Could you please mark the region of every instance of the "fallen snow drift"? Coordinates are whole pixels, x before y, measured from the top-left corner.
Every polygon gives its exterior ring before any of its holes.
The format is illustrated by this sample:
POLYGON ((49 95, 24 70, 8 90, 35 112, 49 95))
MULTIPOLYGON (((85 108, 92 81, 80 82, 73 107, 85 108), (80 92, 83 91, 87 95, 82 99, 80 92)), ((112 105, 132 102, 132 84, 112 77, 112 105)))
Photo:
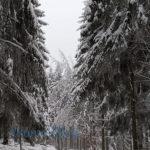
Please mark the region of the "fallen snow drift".
MULTIPOLYGON (((49 145, 46 146, 42 145, 36 145, 33 147, 26 144, 23 145, 23 150, 56 150, 53 146, 49 145)), ((18 144, 12 145, 6 145, 8 146, 0 144, 0 150, 20 150, 20 146, 18 144)))

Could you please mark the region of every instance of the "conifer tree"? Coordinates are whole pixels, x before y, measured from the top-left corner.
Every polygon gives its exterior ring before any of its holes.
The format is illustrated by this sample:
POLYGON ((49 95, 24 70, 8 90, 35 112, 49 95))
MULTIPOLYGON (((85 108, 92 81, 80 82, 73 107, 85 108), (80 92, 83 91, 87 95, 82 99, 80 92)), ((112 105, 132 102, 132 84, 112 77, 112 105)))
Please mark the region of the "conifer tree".
POLYGON ((83 25, 81 28, 81 36, 79 50, 77 56, 76 73, 75 77, 77 80, 74 90, 75 95, 86 102, 86 97, 92 100, 93 98, 92 92, 96 92, 96 98, 99 98, 99 110, 105 125, 113 134, 119 132, 126 132, 131 131, 133 145, 133 149, 136 150, 141 149, 138 137, 139 131, 137 122, 140 122, 142 114, 148 114, 149 110, 144 111, 143 108, 146 103, 146 98, 149 92, 149 84, 144 81, 149 78, 147 63, 149 63, 149 26, 149 15, 148 10, 150 6, 148 1, 128 0, 130 1, 118 1, 114 0, 110 1, 97 0, 89 0, 84 11, 83 21, 83 25), (131 124, 131 129, 129 125, 129 124, 131 124), (142 105, 138 106, 142 103, 142 105))
POLYGON ((43 34, 41 26, 46 24, 38 18, 43 16, 43 11, 38 10, 39 2, 36 0, 1 0, 0 5, 0 11, 1 15, 0 20, 0 72, 1 76, 0 83, 1 81, 0 87, 2 92, 1 97, 2 97, 1 102, 4 107, 4 109, 1 114, 2 114, 0 119, 3 127, 4 123, 7 126, 6 131, 2 130, 4 133, 4 144, 8 144, 8 133, 10 128, 29 129, 40 129, 44 128, 44 123, 43 114, 46 110, 47 106, 46 102, 47 92, 47 79, 45 71, 46 63, 47 60, 46 53, 47 52, 44 46, 44 39, 43 34))

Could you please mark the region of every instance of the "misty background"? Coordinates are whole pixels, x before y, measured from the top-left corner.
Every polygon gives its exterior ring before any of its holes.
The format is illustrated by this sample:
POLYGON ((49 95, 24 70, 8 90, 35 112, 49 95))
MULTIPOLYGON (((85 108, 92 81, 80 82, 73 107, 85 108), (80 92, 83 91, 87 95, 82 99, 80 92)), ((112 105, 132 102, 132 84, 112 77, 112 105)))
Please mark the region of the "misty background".
POLYGON ((48 23, 48 26, 44 27, 44 29, 46 40, 46 48, 50 51, 51 55, 57 59, 59 59, 59 57, 58 50, 59 50, 63 51, 66 56, 70 59, 74 59, 75 54, 78 46, 79 32, 80 31, 77 31, 80 26, 80 23, 79 23, 83 8, 83 1, 85 0, 63 0, 65 1, 58 0, 52 1, 54 0, 41 0, 41 9, 45 11, 45 15, 44 20, 45 21, 48 23))

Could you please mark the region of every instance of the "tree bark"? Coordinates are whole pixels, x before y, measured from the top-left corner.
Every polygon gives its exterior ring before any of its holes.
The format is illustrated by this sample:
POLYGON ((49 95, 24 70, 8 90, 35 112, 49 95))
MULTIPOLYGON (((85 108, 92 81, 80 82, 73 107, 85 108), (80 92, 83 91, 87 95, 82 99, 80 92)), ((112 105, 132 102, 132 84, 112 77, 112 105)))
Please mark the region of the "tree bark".
POLYGON ((108 133, 109 132, 105 131, 105 144, 106 150, 109 150, 109 142, 108 133))
POLYGON ((70 127, 70 148, 73 148, 73 144, 72 137, 72 127, 70 127))
POLYGON ((80 150, 82 150, 82 136, 80 136, 80 150))
POLYGON ((149 133, 147 129, 145 132, 145 150, 149 150, 150 146, 149 148, 149 133))
POLYGON ((135 90, 134 85, 135 77, 131 67, 130 65, 130 78, 129 76, 130 80, 129 82, 130 86, 130 110, 131 114, 132 126, 132 136, 133 150, 138 150, 138 138, 137 129, 137 125, 136 110, 136 101, 135 90))
POLYGON ((77 138, 77 149, 79 149, 79 140, 80 140, 78 135, 77 138))
POLYGON ((9 134, 10 124, 9 119, 7 114, 4 114, 3 119, 2 117, 3 123, 3 143, 4 145, 8 145, 9 134))
POLYGON ((58 147, 57 145, 58 150, 61 150, 60 143, 60 137, 58 132, 57 135, 57 143, 58 147))
POLYGON ((21 132, 19 138, 20 150, 22 150, 22 139, 21 132))
POLYGON ((102 150, 105 150, 105 135, 104 122, 104 115, 102 113, 102 150))

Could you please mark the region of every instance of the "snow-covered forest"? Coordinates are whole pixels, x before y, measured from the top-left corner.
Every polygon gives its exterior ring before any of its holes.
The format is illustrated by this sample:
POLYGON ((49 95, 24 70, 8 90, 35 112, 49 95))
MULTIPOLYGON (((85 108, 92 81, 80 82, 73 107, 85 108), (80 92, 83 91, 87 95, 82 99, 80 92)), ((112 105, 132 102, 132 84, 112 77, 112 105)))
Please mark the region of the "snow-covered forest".
POLYGON ((150 0, 85 0, 83 12, 80 18, 80 38, 77 46, 76 59, 75 64, 67 58, 62 50, 59 50, 60 59, 58 60, 51 55, 51 50, 47 49, 45 42, 46 40, 43 29, 47 24, 43 19, 45 13, 40 8, 40 0, 0 0, 0 150, 66 150, 150 150, 150 0))

